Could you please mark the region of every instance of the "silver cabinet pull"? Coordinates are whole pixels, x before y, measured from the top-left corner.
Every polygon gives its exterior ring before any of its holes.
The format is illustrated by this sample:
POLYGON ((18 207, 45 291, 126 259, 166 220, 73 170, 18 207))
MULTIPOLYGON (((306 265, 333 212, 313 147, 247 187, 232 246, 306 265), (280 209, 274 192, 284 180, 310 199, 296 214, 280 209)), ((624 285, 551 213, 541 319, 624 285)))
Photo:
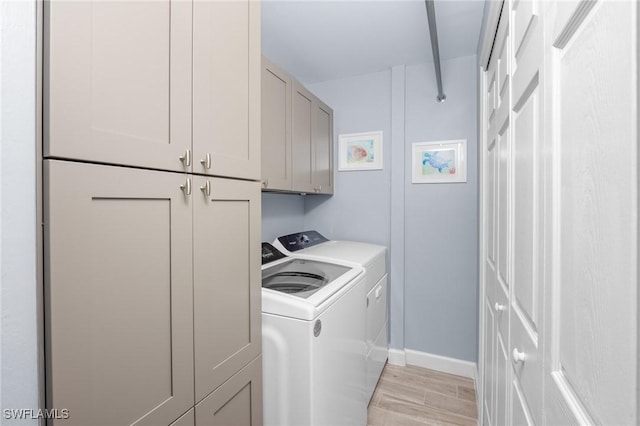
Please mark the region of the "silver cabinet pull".
POLYGON ((187 178, 184 184, 180 185, 180 189, 186 194, 184 195, 191 195, 191 179, 189 178, 187 178))
POLYGON ((206 154, 205 158, 200 160, 200 162, 204 167, 206 169, 210 169, 211 167, 211 157, 210 153, 206 153, 206 154))
POLYGON ((209 180, 207 180, 203 186, 200 186, 201 191, 207 196, 210 196, 211 194, 211 185, 209 180))
POLYGON ((500 312, 505 311, 506 307, 503 305, 496 302, 494 306, 496 312, 500 312))
POLYGON ((191 164, 191 150, 189 149, 187 149, 184 154, 179 157, 180 161, 182 161, 185 166, 190 166, 191 164))
POLYGON ((267 188, 269 184, 269 180, 268 179, 264 179, 266 180, 262 181, 262 184, 264 188, 267 188))

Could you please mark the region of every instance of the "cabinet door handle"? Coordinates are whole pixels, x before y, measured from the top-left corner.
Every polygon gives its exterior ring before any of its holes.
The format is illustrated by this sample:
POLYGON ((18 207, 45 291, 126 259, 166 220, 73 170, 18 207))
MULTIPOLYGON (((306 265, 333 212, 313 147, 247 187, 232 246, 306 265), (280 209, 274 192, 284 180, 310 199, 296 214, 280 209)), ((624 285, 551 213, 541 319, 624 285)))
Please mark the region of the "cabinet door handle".
POLYGON ((204 167, 206 169, 210 169, 211 167, 211 157, 210 153, 206 153, 205 158, 200 160, 200 162, 204 167))
POLYGON ((524 362, 526 359, 526 354, 523 352, 518 351, 518 349, 516 348, 514 348, 512 354, 514 362, 518 363, 520 362, 524 362))
POLYGON ((322 190, 322 185, 319 185, 318 190, 318 192, 321 192, 322 190))
POLYGON ((263 187, 267 188, 269 184, 269 181, 270 180, 266 179, 263 181, 262 182, 263 187))
POLYGON ((189 178, 187 178, 184 184, 180 185, 180 189, 186 194, 184 195, 191 195, 191 179, 189 178))
POLYGON ((202 186, 200 186, 201 191, 207 196, 210 196, 211 194, 211 185, 209 180, 206 180, 205 184, 202 186))
POLYGON ((496 312, 501 312, 505 310, 505 305, 499 304, 497 301, 494 306, 496 312))
POLYGON ((190 166, 191 164, 191 153, 190 149, 187 149, 184 154, 179 157, 180 161, 182 161, 185 166, 190 166))

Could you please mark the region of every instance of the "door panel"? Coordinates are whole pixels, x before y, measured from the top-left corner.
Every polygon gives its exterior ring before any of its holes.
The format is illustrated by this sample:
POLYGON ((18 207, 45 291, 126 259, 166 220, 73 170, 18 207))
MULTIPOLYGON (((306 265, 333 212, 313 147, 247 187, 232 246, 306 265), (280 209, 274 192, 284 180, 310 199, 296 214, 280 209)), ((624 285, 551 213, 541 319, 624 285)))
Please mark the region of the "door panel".
POLYGON ((496 367, 496 360, 495 351, 496 345, 495 332, 496 328, 495 323, 493 307, 488 303, 484 303, 485 312, 484 316, 485 320, 485 327, 484 334, 485 338, 484 345, 484 364, 483 394, 484 400, 483 415, 488 421, 485 425, 490 425, 494 424, 495 414, 495 389, 496 381, 495 377, 496 367))
POLYGON ((191 239, 191 204, 180 188, 186 178, 179 174, 48 160, 44 162, 45 188, 45 279, 47 315, 48 407, 66 407, 71 413, 69 420, 55 420, 60 425, 169 424, 193 405, 193 351, 191 239))
POLYGON ((179 171, 191 170, 179 159, 191 145, 191 1, 176 0, 172 1, 142 1, 122 2, 100 1, 45 1, 44 122, 44 156, 66 158, 179 171))
POLYGON ((312 148, 314 115, 313 104, 314 96, 295 81, 293 87, 292 116, 292 146, 293 168, 293 188, 297 191, 313 192, 314 188, 313 182, 312 163, 312 148))
POLYGON ((496 157, 495 153, 497 144, 494 138, 490 143, 486 158, 486 169, 485 173, 486 181, 486 216, 485 214, 487 225, 486 224, 487 258, 490 267, 495 271, 496 266, 495 245, 495 230, 496 220, 495 216, 496 204, 496 192, 495 188, 496 178, 496 157))
POLYGON ((292 190, 291 137, 291 124, 292 80, 287 74, 263 57, 262 62, 262 131, 261 135, 262 151, 262 175, 263 187, 268 189, 292 190))
POLYGON ((260 32, 260 2, 247 0, 227 0, 223 1, 193 1, 193 131, 194 173, 255 179, 260 179, 260 81, 261 77, 260 32), (210 167, 207 167, 207 154, 211 156, 210 167))
POLYGON ((512 391, 511 389, 512 399, 511 403, 512 411, 512 417, 509 424, 515 426, 532 426, 534 425, 526 399, 519 385, 517 380, 514 379, 512 383, 512 391))
POLYGON ((333 110, 326 105, 314 98, 314 115, 313 154, 313 183, 318 192, 328 194, 333 194, 333 110))
POLYGON ((259 356, 196 406, 196 426, 262 426, 262 358, 259 356))
POLYGON ((545 396, 548 423, 637 424, 638 355, 637 342, 638 258, 637 235, 638 212, 637 159, 637 58, 637 2, 599 2, 594 5, 585 3, 571 4, 573 11, 569 15, 551 6, 546 15, 552 53, 549 57, 553 87, 548 105, 550 121, 549 165, 553 178, 549 180, 550 205, 549 224, 545 230, 550 241, 550 269, 546 277, 548 284, 545 315, 550 319, 547 329, 550 335, 545 372, 545 396))
POLYGON ((496 225, 498 248, 497 279, 496 283, 502 286, 507 294, 509 293, 508 287, 510 283, 509 274, 509 267, 510 259, 509 254, 510 230, 510 199, 509 195, 510 183, 509 169, 510 161, 510 137, 508 127, 504 127, 498 135, 498 181, 497 185, 498 195, 497 227, 496 225))
POLYGON ((195 426, 195 409, 193 408, 190 410, 170 425, 171 426, 195 426))
POLYGON ((496 401, 495 424, 498 425, 504 426, 509 424, 508 417, 509 404, 508 403, 509 377, 509 357, 507 349, 509 344, 503 340, 503 336, 507 337, 509 333, 497 333, 497 340, 496 379, 496 401))
POLYGON ((196 385, 196 400, 199 401, 220 385, 261 352, 261 335, 260 308, 261 298, 260 241, 260 189, 258 183, 214 178, 196 177, 194 181, 194 318, 196 385), (208 184, 210 195, 206 193, 208 184))

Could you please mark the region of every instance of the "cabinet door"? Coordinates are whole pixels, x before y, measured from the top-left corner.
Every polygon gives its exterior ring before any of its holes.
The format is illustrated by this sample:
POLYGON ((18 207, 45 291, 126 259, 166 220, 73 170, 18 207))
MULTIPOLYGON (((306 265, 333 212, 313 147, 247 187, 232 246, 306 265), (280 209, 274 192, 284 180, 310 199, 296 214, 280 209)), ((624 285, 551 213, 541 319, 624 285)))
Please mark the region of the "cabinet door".
POLYGON ((62 425, 147 425, 169 424, 194 405, 192 254, 192 206, 180 187, 186 179, 182 174, 49 160, 44 162, 45 183, 45 271, 47 378, 47 406, 68 408, 70 419, 53 422, 62 425))
POLYGON ((260 176, 260 77, 261 64, 260 43, 260 2, 253 0, 228 0, 224 1, 194 1, 193 6, 193 125, 194 173, 245 178, 258 180, 260 176))
POLYGON ((329 194, 333 194, 333 110, 317 99, 314 99, 313 148, 312 156, 313 174, 313 183, 315 192, 329 194))
POLYGON ((312 168, 312 149, 314 114, 314 96, 307 90, 294 80, 293 87, 292 112, 292 145, 293 167, 293 190, 301 192, 314 192, 314 186, 312 168))
POLYGON ((263 188, 267 189, 286 190, 292 190, 291 163, 291 124, 292 80, 286 73, 263 57, 262 74, 262 114, 261 137, 262 166, 261 168, 263 188))
POLYGON ((261 220, 259 183, 215 178, 196 177, 194 198, 194 302, 196 401, 200 400, 223 383, 261 352, 261 279, 260 228, 261 220))
POLYGON ((178 171, 190 170, 185 153, 191 146, 191 2, 183 0, 133 1, 53 1, 45 2, 44 131, 44 156, 65 158, 178 171))
POLYGON ((170 425, 171 426, 194 426, 195 424, 195 408, 193 408, 190 410, 170 425))
POLYGON ((263 421, 262 410, 262 358, 258 357, 196 406, 196 426, 261 426, 263 421))

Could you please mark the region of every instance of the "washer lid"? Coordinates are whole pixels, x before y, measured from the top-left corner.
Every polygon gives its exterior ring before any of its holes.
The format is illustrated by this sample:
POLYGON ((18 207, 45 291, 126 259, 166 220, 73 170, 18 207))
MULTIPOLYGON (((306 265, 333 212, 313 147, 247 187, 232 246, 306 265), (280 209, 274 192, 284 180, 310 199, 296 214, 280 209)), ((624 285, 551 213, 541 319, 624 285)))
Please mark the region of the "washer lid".
MULTIPOLYGON (((384 256, 386 252, 386 247, 379 245, 367 243, 348 241, 329 240, 329 241, 309 246, 295 252, 296 255, 302 255, 315 258, 321 260, 337 260, 355 263, 364 266, 379 256, 384 256)), ((288 251, 279 238, 274 241, 274 246, 284 253, 291 255, 295 253, 288 251)))
POLYGON ((262 270, 262 287, 268 289, 290 294, 294 296, 306 299, 331 282, 350 271, 350 267, 310 260, 298 259, 290 259, 287 261, 262 270))

